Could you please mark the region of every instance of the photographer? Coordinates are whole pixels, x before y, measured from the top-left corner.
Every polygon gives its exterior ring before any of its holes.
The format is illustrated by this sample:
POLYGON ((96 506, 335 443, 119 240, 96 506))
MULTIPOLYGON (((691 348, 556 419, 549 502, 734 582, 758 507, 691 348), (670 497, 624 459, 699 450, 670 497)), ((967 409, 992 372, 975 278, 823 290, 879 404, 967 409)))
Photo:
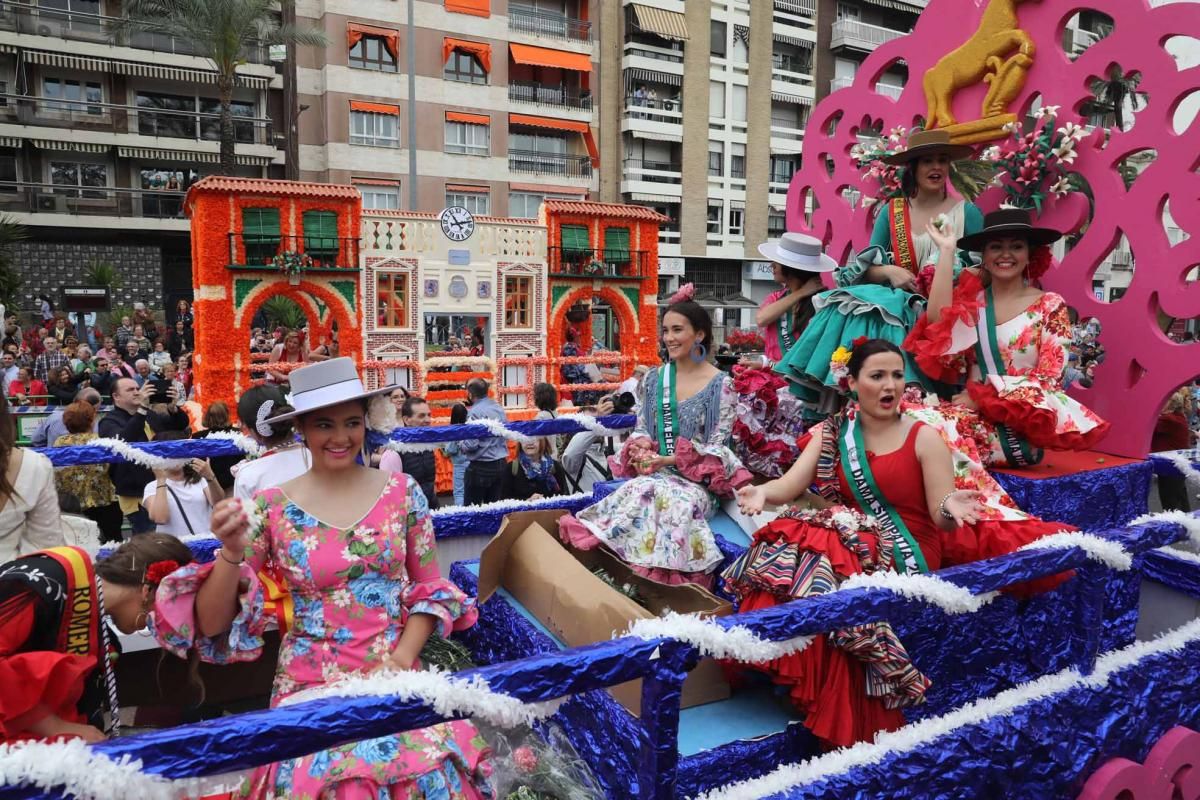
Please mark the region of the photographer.
MULTIPOLYGON (((168 470, 154 470, 155 479, 145 486, 142 503, 151 521, 156 524, 156 532, 180 536, 210 533, 209 523, 213 505, 225 496, 208 459, 193 459, 181 467, 168 470)), ((186 439, 187 435, 180 431, 162 431, 155 438, 156 442, 186 439)))
MULTIPOLYGON (((608 467, 605 449, 605 439, 601 434, 584 429, 572 435, 562 452, 560 460, 566 483, 565 490, 570 493, 590 492, 596 483, 613 479, 608 467)), ((632 395, 623 393, 604 397, 595 407, 585 407, 579 412, 594 417, 601 417, 616 413, 632 413, 632 395)))

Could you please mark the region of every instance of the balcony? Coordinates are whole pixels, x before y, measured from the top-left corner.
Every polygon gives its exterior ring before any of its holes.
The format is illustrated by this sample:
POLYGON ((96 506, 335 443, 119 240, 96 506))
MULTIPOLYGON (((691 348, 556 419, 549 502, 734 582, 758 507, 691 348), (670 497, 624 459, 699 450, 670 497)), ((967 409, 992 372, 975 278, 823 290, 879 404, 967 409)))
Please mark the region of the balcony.
MULTIPOLYGON (((140 106, 120 105, 107 103, 9 94, 0 94, 0 121, 29 126, 69 129, 73 131, 96 131, 147 136, 218 142, 220 138, 220 114, 168 110, 140 106)), ((234 116, 235 142, 239 144, 274 145, 272 120, 234 116)))
POLYGON ((509 5, 509 30, 567 41, 585 43, 590 41, 591 22, 551 12, 546 12, 515 5, 509 5))
POLYGON ((786 83, 810 86, 813 85, 812 64, 810 59, 796 59, 783 54, 773 54, 772 61, 772 79, 786 83))
POLYGON ((548 272, 551 277, 594 279, 620 279, 641 278, 646 253, 640 251, 593 249, 585 250, 548 247, 548 272))
MULTIPOLYGON (((204 57, 189 40, 155 33, 138 33, 124 39, 112 39, 109 34, 110 27, 118 18, 103 15, 46 8, 26 3, 4 3, 0 15, 0 29, 19 33, 111 45, 117 45, 159 52, 204 57)), ((244 47, 241 57, 250 64, 270 64, 269 48, 261 43, 244 47)))
POLYGON ((359 271, 359 239, 352 237, 340 238, 319 236, 264 234, 248 234, 230 233, 229 238, 229 268, 247 270, 279 269, 273 263, 274 257, 287 253, 299 253, 308 257, 309 263, 303 266, 301 270, 326 273, 335 272, 355 273, 359 271))
POLYGON ((624 170, 623 179, 627 181, 641 181, 653 183, 681 184, 681 164, 632 158, 626 158, 623 163, 624 170))
POLYGON ((119 188, 103 186, 69 185, 16 182, 0 182, 0 211, 16 213, 73 215, 87 217, 112 217, 142 219, 179 220, 187 230, 183 211, 184 192, 119 188))
POLYGON ((774 10, 791 14, 807 16, 815 16, 816 12, 816 0, 774 0, 774 10))
POLYGON ((590 91, 561 85, 553 85, 524 81, 510 81, 508 91, 510 101, 546 106, 575 109, 590 111, 592 107, 592 96, 590 91))
POLYGON ((682 104, 680 99, 636 97, 633 93, 625 95, 625 106, 624 113, 627 119, 644 120, 672 124, 680 124, 682 120, 682 104))
POLYGON ((589 156, 579 156, 561 153, 526 150, 509 150, 509 170, 516 172, 555 175, 574 178, 590 178, 592 174, 592 164, 589 156))
POLYGON ((850 19, 839 19, 832 24, 832 37, 830 47, 834 50, 844 47, 865 52, 872 52, 880 46, 888 42, 906 35, 906 32, 874 25, 850 19))

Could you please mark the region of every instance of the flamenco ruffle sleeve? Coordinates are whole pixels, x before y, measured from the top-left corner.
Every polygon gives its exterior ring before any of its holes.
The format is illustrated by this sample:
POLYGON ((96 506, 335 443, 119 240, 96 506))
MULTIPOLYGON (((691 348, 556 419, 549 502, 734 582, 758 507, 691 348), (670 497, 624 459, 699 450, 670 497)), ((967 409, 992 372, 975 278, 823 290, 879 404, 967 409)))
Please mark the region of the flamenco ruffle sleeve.
POLYGON ((87 677, 97 666, 95 658, 48 651, 20 652, 32 634, 35 620, 34 598, 31 594, 10 599, 0 631, 0 742, 33 737, 28 728, 53 714, 69 722, 81 723, 85 721, 76 709, 83 692, 87 677))
POLYGON ((195 608, 196 599, 201 587, 215 566, 215 562, 200 564, 194 562, 179 569, 163 579, 156 593, 155 608, 149 619, 151 630, 162 647, 180 658, 186 658, 189 650, 195 647, 202 661, 219 664, 255 660, 261 655, 264 644, 263 636, 269 617, 264 610, 264 593, 262 583, 247 560, 239 568, 238 610, 228 631, 213 637, 200 635, 195 608))
POLYGON ((935 322, 930 320, 928 314, 922 314, 903 342, 903 348, 910 353, 924 374, 941 382, 950 384, 961 382, 968 368, 967 353, 977 340, 975 328, 983 303, 983 284, 973 272, 965 271, 959 277, 953 292, 951 303, 941 310, 939 319, 935 322))

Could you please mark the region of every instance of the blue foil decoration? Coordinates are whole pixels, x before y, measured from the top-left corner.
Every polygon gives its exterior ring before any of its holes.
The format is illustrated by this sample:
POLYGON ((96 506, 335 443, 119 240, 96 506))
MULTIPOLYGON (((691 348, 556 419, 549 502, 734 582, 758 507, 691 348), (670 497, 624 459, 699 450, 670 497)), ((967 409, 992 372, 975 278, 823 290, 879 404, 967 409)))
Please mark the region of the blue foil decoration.
POLYGON ((1147 512, 1151 480, 1154 470, 1150 462, 1138 462, 1050 478, 1036 479, 1023 477, 1004 472, 991 473, 1022 510, 1041 518, 1065 523, 1087 531, 1115 529, 1128 524, 1134 519, 1147 512))

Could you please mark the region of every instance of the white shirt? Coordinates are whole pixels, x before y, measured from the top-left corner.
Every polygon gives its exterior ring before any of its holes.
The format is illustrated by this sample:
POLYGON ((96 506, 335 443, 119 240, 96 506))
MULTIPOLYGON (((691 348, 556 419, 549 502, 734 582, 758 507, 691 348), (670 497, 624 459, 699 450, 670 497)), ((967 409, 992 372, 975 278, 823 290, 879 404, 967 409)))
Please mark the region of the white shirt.
MULTIPOLYGON (((206 493, 206 482, 203 480, 193 483, 167 478, 166 498, 170 515, 167 522, 157 524, 156 532, 182 536, 193 534, 201 535, 211 533, 210 524, 212 506, 206 493), (183 514, 186 514, 186 523, 183 514), (176 497, 171 496, 172 491, 176 497), (191 527, 189 531, 188 521, 191 527)), ((146 485, 143 496, 143 505, 148 508, 157 491, 157 481, 152 481, 146 485)))
POLYGON ((21 556, 43 549, 66 544, 62 527, 54 478, 54 469, 47 457, 39 453, 22 448, 12 450, 12 458, 20 451, 22 460, 14 482, 15 493, 5 500, 0 512, 0 563, 5 563, 21 556))
POLYGON ((277 487, 307 472, 311 464, 310 458, 305 447, 292 447, 255 460, 240 462, 236 469, 233 497, 250 500, 256 492, 268 488, 277 487))

